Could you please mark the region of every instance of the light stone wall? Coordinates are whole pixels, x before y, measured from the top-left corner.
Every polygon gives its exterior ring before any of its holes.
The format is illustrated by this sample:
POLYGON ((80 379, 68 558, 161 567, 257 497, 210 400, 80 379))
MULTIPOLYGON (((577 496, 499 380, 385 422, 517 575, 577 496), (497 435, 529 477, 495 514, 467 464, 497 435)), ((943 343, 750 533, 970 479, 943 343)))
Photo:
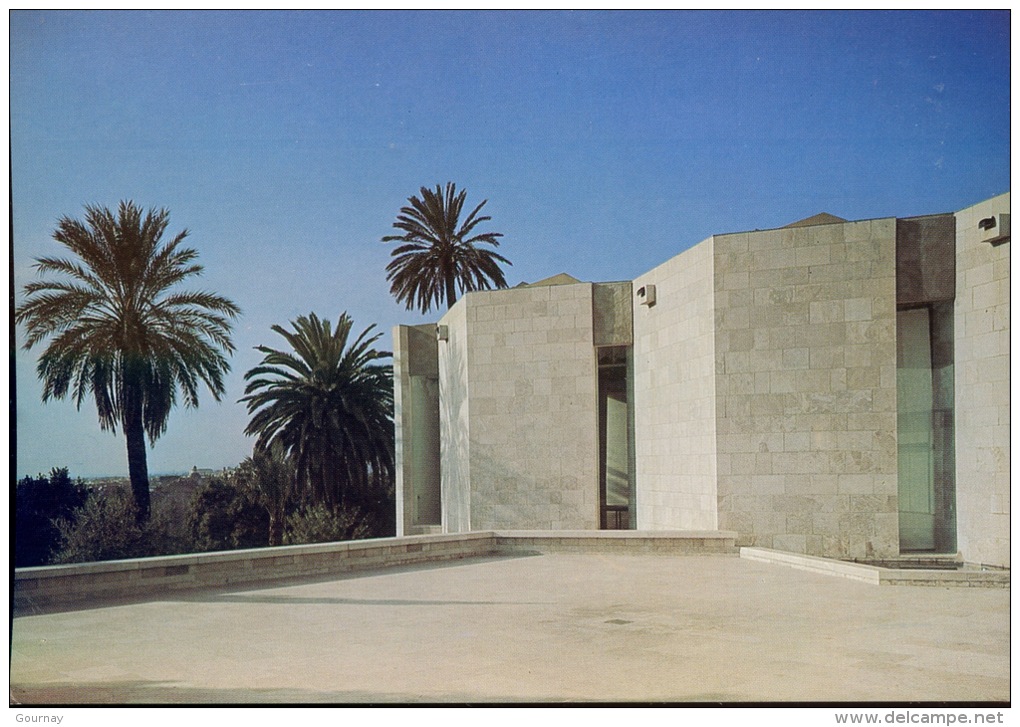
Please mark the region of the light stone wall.
POLYGON ((439 323, 448 327, 448 340, 438 342, 440 409, 440 446, 442 529, 444 533, 459 533, 472 531, 471 510, 470 433, 473 424, 469 416, 469 399, 470 387, 468 361, 469 349, 469 336, 467 316, 468 300, 462 297, 444 316, 439 323))
POLYGON ((410 444, 410 418, 409 401, 406 405, 404 401, 410 392, 410 379, 408 371, 409 358, 407 336, 407 330, 411 327, 398 325, 393 328, 393 373, 394 385, 395 469, 396 533, 398 538, 411 531, 413 511, 409 453, 405 451, 405 439, 410 444))
POLYGON ((710 238, 635 280, 634 291, 650 284, 657 286, 655 306, 634 305, 634 371, 637 529, 650 530, 696 529, 713 530, 717 528, 715 396, 715 350, 713 277, 714 241, 710 238))
POLYGON ((1010 242, 995 246, 980 241, 979 220, 997 213, 1009 213, 1011 195, 1005 194, 957 213, 957 291, 955 305, 955 412, 956 434, 957 530, 958 548, 966 561, 1004 566, 1010 566, 1010 403, 1010 242))
POLYGON ((473 529, 598 529, 596 366, 592 329, 592 285, 586 284, 540 286, 468 295, 469 363, 471 386, 471 464, 472 486, 471 519, 473 529))
POLYGON ((833 557, 884 557, 898 554, 898 515, 896 437, 895 218, 779 229, 715 237, 716 419, 718 458, 719 528, 739 531, 741 544, 833 557))
POLYGON ((489 529, 598 529, 596 367, 592 333, 592 285, 585 283, 468 293, 441 322, 450 326, 450 342, 440 345, 440 363, 447 388, 443 391, 444 431, 443 480, 444 505, 448 532, 489 529))
MULTIPOLYGON (((415 454, 414 447, 432 443, 415 439, 413 429, 415 421, 420 421, 422 413, 413 410, 411 377, 417 375, 438 376, 438 370, 435 325, 429 324, 417 326, 396 326, 393 330, 394 403, 395 449, 396 533, 398 537, 413 534, 416 523, 417 499, 423 494, 417 491, 424 483, 420 482, 421 474, 414 471, 415 454)), ((439 453, 429 453, 434 456, 439 453)))

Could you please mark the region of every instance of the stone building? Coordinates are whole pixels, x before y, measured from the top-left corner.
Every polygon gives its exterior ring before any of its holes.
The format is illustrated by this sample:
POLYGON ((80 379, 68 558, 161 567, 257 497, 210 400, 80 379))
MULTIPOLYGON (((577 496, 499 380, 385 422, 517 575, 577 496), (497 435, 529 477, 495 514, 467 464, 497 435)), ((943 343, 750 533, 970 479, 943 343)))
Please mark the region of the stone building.
POLYGON ((969 562, 1009 566, 1009 193, 953 214, 847 221, 824 214, 778 229, 715 235, 630 282, 588 283, 563 275, 513 289, 465 294, 435 325, 397 327, 394 333, 398 535, 435 531, 605 529, 737 531, 739 544, 842 558, 889 558, 905 553, 958 553, 969 562))

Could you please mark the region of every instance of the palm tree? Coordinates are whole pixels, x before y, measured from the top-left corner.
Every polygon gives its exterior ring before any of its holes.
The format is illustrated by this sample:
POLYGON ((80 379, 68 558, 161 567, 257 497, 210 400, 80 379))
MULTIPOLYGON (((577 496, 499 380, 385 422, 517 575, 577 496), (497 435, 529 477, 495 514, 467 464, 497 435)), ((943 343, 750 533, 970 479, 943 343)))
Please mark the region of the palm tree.
POLYGON ((269 517, 269 546, 280 546, 283 541, 283 529, 287 506, 295 492, 295 474, 293 465, 284 451, 280 442, 276 441, 268 450, 256 449, 251 456, 241 463, 235 475, 237 482, 250 493, 252 498, 266 509, 269 517))
POLYGON ((129 475, 140 522, 147 520, 150 508, 145 436, 153 443, 166 429, 168 418, 180 392, 186 406, 197 406, 199 385, 204 383, 217 401, 224 391, 223 380, 230 367, 224 354, 233 352, 230 321, 241 312, 233 302, 213 293, 178 291, 176 285, 202 272, 195 249, 181 246, 188 233, 183 230, 167 242, 161 242, 170 218, 166 209, 144 211, 130 201, 121 202, 116 216, 105 207, 86 205, 84 222, 62 216, 52 237, 78 258, 39 257, 35 265, 40 274, 57 274, 60 278, 28 283, 24 289, 26 298, 15 319, 26 326, 26 350, 49 338, 49 342, 38 361, 37 373, 43 384, 42 401, 72 397, 78 407, 88 395, 95 399, 101 429, 115 431, 120 425, 126 438, 129 475))
POLYGON ((411 196, 408 200, 410 206, 402 207, 393 226, 405 234, 384 236, 382 242, 405 242, 390 253, 392 260, 387 267, 387 280, 391 281, 391 293, 410 310, 415 307, 425 314, 433 305, 440 306, 445 295, 447 308, 452 307, 457 298, 457 286, 463 292, 508 287, 499 264, 513 265, 508 260, 492 250, 477 247, 481 242, 498 248, 500 233, 473 234, 477 225, 492 218, 477 215, 488 200, 483 200, 467 217, 462 225, 459 221, 467 191, 456 192, 455 184, 451 182, 443 190, 438 184, 434 191, 422 186, 420 190, 421 197, 411 196))
POLYGON ((244 374, 248 382, 243 399, 252 417, 244 433, 256 436, 256 449, 266 451, 278 443, 294 462, 299 483, 307 488, 308 496, 335 509, 367 501, 383 477, 393 478, 394 448, 392 366, 375 363, 392 355, 372 347, 382 334, 371 335, 372 325, 348 345, 353 321, 346 313, 341 315, 335 328, 312 313, 292 322, 293 332, 275 324, 271 329, 285 338, 293 353, 258 345, 257 349, 264 354, 262 363, 244 374))

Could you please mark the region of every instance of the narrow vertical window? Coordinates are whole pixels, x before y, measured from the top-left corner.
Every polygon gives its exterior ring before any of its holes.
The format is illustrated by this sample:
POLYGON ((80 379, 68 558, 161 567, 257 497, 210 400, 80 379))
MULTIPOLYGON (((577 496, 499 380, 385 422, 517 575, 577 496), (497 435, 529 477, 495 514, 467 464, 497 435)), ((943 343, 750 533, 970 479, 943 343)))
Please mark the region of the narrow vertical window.
POLYGON ((601 529, 633 529, 632 497, 634 480, 633 433, 629 372, 629 346, 598 348, 599 458, 601 529))
POLYGON ((414 496, 412 503, 412 524, 417 525, 437 525, 441 523, 439 396, 438 378, 412 374, 410 378, 410 405, 411 417, 408 446, 411 465, 411 480, 414 496))
POLYGON ((901 310, 897 312, 897 402, 899 529, 901 551, 952 552, 955 548, 955 458, 953 417, 952 304, 935 305, 901 310))

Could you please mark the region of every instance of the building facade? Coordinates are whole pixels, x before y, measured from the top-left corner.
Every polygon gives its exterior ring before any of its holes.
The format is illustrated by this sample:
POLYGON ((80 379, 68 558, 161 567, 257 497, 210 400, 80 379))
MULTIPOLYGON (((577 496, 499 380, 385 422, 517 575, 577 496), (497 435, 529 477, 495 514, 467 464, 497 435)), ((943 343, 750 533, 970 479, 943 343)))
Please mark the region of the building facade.
POLYGON ((954 214, 852 221, 822 215, 778 229, 713 236, 630 282, 586 283, 561 275, 533 285, 466 294, 433 326, 397 326, 394 335, 398 512, 398 534, 504 529, 733 530, 739 543, 829 557, 882 559, 909 553, 959 553, 969 562, 1009 566, 1009 193, 954 214))

